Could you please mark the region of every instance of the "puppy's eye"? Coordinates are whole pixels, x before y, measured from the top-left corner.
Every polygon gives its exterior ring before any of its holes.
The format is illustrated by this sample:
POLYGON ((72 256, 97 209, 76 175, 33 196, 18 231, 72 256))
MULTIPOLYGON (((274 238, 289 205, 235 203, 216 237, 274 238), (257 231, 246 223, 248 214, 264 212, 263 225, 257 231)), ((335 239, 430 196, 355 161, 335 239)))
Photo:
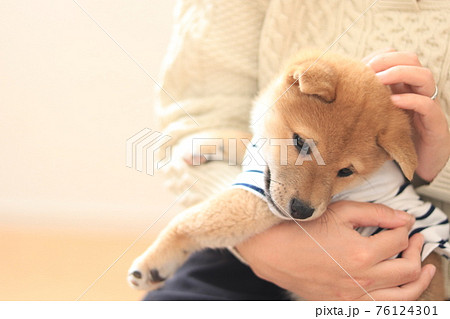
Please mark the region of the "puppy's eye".
POLYGON ((300 137, 300 136, 296 133, 293 134, 293 138, 295 145, 295 146, 300 153, 303 150, 301 149, 305 149, 307 155, 311 153, 311 150, 309 146, 305 141, 304 139, 300 137))
POLYGON ((344 168, 339 170, 337 176, 340 177, 347 177, 353 174, 354 172, 349 168, 344 168))

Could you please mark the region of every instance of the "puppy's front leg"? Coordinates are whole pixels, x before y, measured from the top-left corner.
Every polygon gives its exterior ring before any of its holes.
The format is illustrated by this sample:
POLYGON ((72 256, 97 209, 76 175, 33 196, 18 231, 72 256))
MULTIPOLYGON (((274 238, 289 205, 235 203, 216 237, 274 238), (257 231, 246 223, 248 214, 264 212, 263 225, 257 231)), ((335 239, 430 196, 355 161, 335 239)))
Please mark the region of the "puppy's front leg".
POLYGON ((136 259, 129 271, 128 280, 135 288, 148 290, 157 288, 181 266, 192 253, 203 248, 219 248, 236 245, 255 234, 259 233, 282 221, 271 213, 266 202, 244 190, 238 189, 230 189, 209 200, 192 207, 183 212, 173 219, 144 254, 136 259))

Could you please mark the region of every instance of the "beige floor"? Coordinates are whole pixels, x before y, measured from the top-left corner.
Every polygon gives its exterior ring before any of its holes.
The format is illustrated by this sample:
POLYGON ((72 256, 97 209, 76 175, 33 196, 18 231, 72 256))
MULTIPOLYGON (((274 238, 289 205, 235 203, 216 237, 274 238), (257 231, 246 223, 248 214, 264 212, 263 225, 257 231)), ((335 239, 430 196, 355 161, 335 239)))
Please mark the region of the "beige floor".
MULTIPOLYGON (((115 235, 111 233, 101 234, 78 233, 74 231, 58 231, 35 228, 19 229, 0 227, 2 238, 0 242, 0 270, 0 300, 76 300, 90 284, 111 265, 114 261, 139 235, 135 233, 115 235)), ((143 294, 128 287, 125 279, 127 270, 131 262, 151 241, 152 234, 144 237, 126 254, 85 294, 81 300, 139 300, 143 294)))

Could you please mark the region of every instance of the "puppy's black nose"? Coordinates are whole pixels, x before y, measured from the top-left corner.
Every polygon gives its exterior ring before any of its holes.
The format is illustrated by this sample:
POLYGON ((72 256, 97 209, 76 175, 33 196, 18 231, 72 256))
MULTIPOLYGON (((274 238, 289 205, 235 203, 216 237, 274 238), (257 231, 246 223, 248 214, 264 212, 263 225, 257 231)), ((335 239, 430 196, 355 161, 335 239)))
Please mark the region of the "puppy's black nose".
POLYGON ((306 204, 302 201, 296 198, 292 198, 290 202, 290 213, 293 218, 298 219, 305 219, 313 215, 315 209, 306 204))

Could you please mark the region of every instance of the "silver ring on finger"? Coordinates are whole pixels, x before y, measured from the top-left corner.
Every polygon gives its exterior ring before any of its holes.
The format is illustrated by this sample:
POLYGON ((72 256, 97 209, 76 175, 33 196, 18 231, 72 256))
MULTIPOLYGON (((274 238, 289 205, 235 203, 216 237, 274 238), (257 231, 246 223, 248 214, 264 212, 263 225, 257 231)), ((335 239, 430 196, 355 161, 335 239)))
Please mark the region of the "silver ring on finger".
POLYGON ((431 100, 435 100, 437 98, 439 91, 437 85, 435 85, 435 91, 431 97, 430 98, 431 100))

